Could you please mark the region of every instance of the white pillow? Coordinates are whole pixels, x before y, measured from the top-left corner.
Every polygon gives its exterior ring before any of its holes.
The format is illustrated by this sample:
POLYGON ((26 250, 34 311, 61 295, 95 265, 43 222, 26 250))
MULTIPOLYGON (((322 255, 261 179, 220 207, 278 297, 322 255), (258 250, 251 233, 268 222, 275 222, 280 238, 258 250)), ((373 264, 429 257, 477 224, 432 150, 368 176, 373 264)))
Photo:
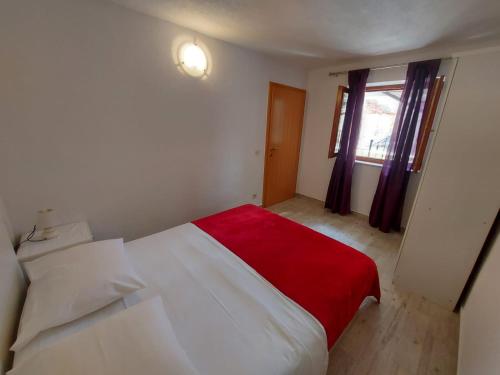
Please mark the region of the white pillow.
POLYGON ((27 343, 44 330, 67 323, 99 309, 132 292, 144 288, 145 284, 135 272, 128 260, 124 251, 122 239, 95 242, 79 245, 60 252, 53 253, 24 264, 28 276, 31 280, 23 310, 17 339, 11 348, 14 352, 22 349, 27 343))
POLYGON ((64 338, 52 345, 43 349, 19 364, 6 374, 11 375, 113 375, 135 375, 139 374, 158 375, 171 375, 198 374, 178 342, 164 308, 160 297, 155 297, 109 317, 84 330, 64 338))

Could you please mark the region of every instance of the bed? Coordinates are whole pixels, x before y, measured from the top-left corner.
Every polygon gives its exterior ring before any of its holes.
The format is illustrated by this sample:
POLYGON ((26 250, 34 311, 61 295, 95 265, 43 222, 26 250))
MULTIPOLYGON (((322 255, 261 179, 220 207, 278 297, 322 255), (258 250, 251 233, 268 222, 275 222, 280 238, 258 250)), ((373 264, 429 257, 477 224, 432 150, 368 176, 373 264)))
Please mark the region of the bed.
MULTIPOLYGON (((17 364, 64 337, 79 331, 117 312, 131 307, 154 296, 160 296, 178 340, 196 369, 203 374, 324 374, 328 365, 328 352, 353 317, 362 301, 370 295, 379 301, 380 293, 376 266, 370 258, 351 248, 294 222, 252 205, 245 205, 130 242, 125 245, 127 254, 146 283, 147 287, 83 318, 43 332, 14 357, 17 364)), ((11 317, 10 325, 16 320, 11 317)))

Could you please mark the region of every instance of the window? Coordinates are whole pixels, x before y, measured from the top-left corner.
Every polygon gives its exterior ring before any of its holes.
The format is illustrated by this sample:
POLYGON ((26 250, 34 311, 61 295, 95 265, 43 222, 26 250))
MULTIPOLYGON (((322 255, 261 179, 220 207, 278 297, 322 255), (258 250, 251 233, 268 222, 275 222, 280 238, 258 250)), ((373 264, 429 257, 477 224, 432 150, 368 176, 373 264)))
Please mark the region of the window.
POLYGON ((392 132, 404 85, 391 85, 389 86, 374 86, 366 88, 363 106, 363 110, 359 136, 356 151, 356 160, 378 163, 383 163, 390 143, 392 132))
POLYGON ((332 128, 328 158, 332 158, 338 155, 340 146, 340 142, 346 109, 347 102, 348 96, 348 88, 344 86, 339 86, 337 93, 336 104, 332 128))
MULTIPOLYGON (((373 86, 366 88, 360 131, 356 152, 356 160, 382 164, 386 156, 390 142, 400 100, 404 86, 402 83, 395 85, 373 86)), ((423 118, 417 141, 416 152, 413 158, 412 170, 417 171, 421 169, 424 156, 441 91, 444 83, 444 76, 437 78, 423 112, 423 118)), ((337 156, 339 150, 349 88, 339 85, 336 102, 329 152, 329 158, 337 156)))
POLYGON ((444 85, 445 77, 440 75, 436 80, 432 88, 430 96, 426 103, 426 108, 424 109, 422 126, 418 135, 416 151, 412 167, 412 171, 421 171, 423 160, 431 131, 440 97, 444 85))

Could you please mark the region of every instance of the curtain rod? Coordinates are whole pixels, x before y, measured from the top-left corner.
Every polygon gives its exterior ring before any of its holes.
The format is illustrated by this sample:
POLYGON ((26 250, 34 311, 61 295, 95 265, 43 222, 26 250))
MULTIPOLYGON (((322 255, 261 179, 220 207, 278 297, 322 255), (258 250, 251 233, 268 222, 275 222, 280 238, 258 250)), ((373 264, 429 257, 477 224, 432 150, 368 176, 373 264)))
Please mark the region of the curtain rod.
MULTIPOLYGON (((382 66, 378 66, 370 68, 370 70, 382 70, 392 68, 403 67, 408 65, 408 63, 404 63, 402 64, 398 64, 382 66)), ((331 76, 337 76, 342 74, 346 74, 349 72, 347 71, 340 71, 338 72, 329 72, 328 75, 331 76)), ((450 60, 453 58, 451 57, 447 57, 445 58, 441 58, 441 60, 450 60)))

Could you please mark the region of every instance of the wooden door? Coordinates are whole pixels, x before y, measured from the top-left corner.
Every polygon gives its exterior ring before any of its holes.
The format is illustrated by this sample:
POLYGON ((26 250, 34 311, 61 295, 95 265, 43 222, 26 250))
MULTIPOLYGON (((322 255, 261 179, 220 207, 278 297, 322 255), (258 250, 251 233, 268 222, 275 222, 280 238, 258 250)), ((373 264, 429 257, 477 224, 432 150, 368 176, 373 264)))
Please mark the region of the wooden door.
POLYGON ((263 203, 264 207, 292 198, 295 194, 304 111, 306 91, 304 90, 276 83, 270 82, 269 88, 268 111, 264 174, 263 203))

